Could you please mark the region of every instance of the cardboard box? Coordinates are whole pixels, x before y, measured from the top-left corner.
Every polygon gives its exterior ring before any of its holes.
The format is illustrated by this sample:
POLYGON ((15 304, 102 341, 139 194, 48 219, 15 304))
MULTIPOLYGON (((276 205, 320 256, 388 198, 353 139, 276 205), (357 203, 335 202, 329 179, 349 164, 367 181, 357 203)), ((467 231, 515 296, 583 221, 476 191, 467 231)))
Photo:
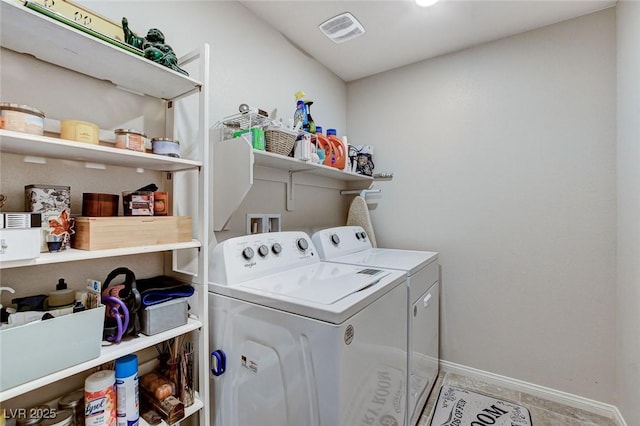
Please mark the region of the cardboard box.
POLYGON ((121 24, 112 21, 91 10, 84 7, 69 0, 30 0, 48 8, 78 23, 119 41, 124 41, 124 32, 121 24))
POLYGON ((190 242, 192 238, 192 218, 187 216, 120 216, 118 217, 77 217, 75 221, 76 232, 72 244, 74 248, 84 250, 97 250, 185 242, 190 242))
POLYGON ((0 392, 8 389, 98 357, 100 354, 105 313, 104 305, 100 307, 42 321, 34 322, 8 329, 0 330, 0 392))

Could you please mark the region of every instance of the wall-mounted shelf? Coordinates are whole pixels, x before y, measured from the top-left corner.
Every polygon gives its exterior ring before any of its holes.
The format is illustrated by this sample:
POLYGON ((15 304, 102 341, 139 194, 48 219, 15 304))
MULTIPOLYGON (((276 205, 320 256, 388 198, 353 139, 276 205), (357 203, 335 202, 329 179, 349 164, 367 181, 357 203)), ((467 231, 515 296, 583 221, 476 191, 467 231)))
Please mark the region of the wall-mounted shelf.
POLYGON ((105 146, 89 144, 51 137, 28 134, 0 129, 0 150, 4 153, 10 153, 31 156, 69 160, 139 168, 160 171, 175 171, 196 169, 202 166, 202 162, 128 150, 105 146))
MULTIPOLYGON (((277 154, 265 151, 256 150, 252 150, 254 157, 254 164, 261 166, 287 170, 291 172, 303 172, 309 174, 337 179, 345 181, 358 182, 368 185, 373 181, 373 178, 365 175, 342 171, 333 167, 302 161, 291 157, 287 157, 277 154)), ((235 141, 230 142, 235 144, 235 141)))
POLYGON ((41 60, 99 79, 110 81, 116 85, 136 92, 162 99, 173 99, 202 88, 202 83, 191 78, 110 44, 31 10, 15 1, 2 0, 0 6, 1 29, 0 38, 4 47, 17 52, 30 54, 41 60), (87 58, 87 52, 91 52, 91 59, 87 58))
POLYGON ((214 201, 214 231, 220 231, 225 227, 232 214, 237 210, 253 185, 254 173, 254 166, 260 166, 289 172, 288 191, 287 210, 293 210, 294 203, 293 194, 293 175, 301 173, 324 177, 341 181, 353 188, 368 189, 373 181, 372 177, 340 170, 327 166, 311 163, 265 151, 254 150, 248 142, 242 138, 238 138, 214 143, 214 181, 216 185, 213 195, 214 201))

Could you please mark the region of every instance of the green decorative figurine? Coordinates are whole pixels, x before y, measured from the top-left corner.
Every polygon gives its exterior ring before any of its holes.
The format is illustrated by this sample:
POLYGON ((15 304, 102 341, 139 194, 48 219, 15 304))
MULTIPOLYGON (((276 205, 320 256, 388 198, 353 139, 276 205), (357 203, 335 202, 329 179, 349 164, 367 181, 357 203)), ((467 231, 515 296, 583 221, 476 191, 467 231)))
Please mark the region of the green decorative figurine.
POLYGON ((158 28, 153 28, 149 30, 146 37, 139 37, 132 32, 128 25, 128 20, 124 16, 121 23, 124 31, 125 42, 130 45, 144 51, 144 56, 148 59, 181 73, 186 75, 190 75, 184 70, 177 65, 178 60, 171 46, 165 43, 165 38, 162 32, 158 28))

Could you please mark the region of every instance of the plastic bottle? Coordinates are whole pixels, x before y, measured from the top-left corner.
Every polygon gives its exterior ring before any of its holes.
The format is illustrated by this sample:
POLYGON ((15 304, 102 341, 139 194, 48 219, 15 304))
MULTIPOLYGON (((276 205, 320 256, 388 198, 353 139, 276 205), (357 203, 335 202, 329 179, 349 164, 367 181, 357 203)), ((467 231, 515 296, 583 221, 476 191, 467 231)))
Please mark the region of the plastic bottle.
POLYGON ((64 306, 70 305, 74 305, 75 301, 75 290, 67 288, 67 284, 64 278, 60 278, 56 286, 56 290, 49 293, 47 301, 47 306, 51 309, 57 309, 64 306))
POLYGON ((331 143, 322 133, 322 126, 316 126, 316 137, 317 151, 320 158, 321 164, 328 166, 332 166, 335 161, 335 157, 333 148, 331 143), (322 154, 324 153, 324 159, 322 154))
POLYGON ((307 100, 305 101, 304 101, 306 109, 307 121, 306 125, 303 125, 303 129, 308 132, 311 133, 317 133, 317 127, 311 115, 310 108, 310 107, 313 103, 313 101, 307 100))
POLYGON ((115 380, 115 371, 111 370, 104 370, 91 374, 85 381, 85 426, 111 426, 116 424, 116 406, 117 402, 115 380))
POLYGON ((341 170, 345 170, 346 159, 348 155, 348 151, 346 145, 341 139, 337 137, 337 133, 336 129, 330 128, 327 131, 327 138, 332 145, 334 157, 331 166, 341 170))
POLYGON ((115 365, 115 373, 117 400, 117 426, 137 426, 139 423, 139 390, 138 367, 138 357, 134 354, 130 354, 116 360, 115 365))
POLYGON ((308 123, 306 111, 306 107, 303 100, 297 100, 296 105, 296 109, 294 113, 294 124, 293 122, 294 127, 300 125, 300 128, 308 123))
POLYGON ((348 139, 346 135, 343 135, 341 139, 342 139, 343 143, 344 143, 346 156, 345 161, 345 166, 343 169, 344 171, 349 172, 351 171, 351 159, 349 155, 350 146, 348 142, 348 139))

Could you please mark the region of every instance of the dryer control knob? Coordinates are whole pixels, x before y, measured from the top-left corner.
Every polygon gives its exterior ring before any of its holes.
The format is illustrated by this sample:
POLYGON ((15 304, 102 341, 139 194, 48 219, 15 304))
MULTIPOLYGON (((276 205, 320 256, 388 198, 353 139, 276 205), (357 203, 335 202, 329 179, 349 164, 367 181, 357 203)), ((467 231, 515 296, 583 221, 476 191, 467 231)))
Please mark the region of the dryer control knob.
POLYGON ((246 260, 250 260, 254 255, 254 251, 251 247, 247 247, 242 251, 242 255, 246 260))
POLYGON ((333 244, 337 246, 340 242, 340 239, 338 235, 334 233, 334 234, 331 235, 330 239, 333 244))
POLYGON ((261 257, 265 257, 269 252, 269 248, 265 245, 261 245, 258 249, 258 253, 261 257))
POLYGON ((282 248, 280 244, 278 243, 274 243, 271 248, 272 252, 275 254, 280 254, 282 250, 282 248))
POLYGON ((304 252, 309 248, 307 240, 303 238, 299 238, 296 242, 297 246, 299 249, 300 250, 304 252))

